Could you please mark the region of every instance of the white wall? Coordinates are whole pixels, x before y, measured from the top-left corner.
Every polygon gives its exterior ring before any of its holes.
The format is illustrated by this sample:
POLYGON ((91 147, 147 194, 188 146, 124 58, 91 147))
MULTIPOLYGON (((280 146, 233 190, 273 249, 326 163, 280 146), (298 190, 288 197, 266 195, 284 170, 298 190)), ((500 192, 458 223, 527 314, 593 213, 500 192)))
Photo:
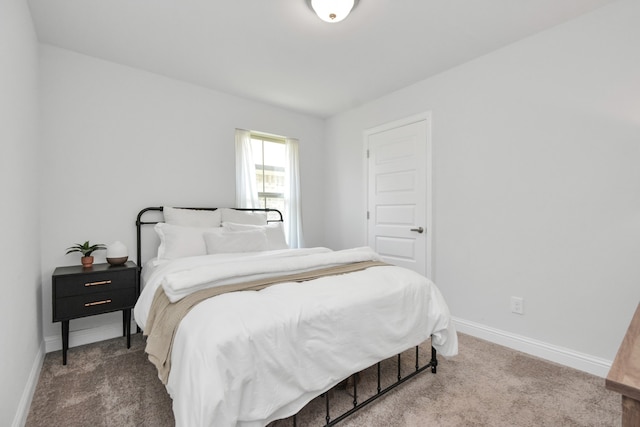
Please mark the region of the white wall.
POLYGON ((358 108, 329 119, 326 132, 326 161, 336 171, 327 182, 326 207, 343 220, 327 223, 327 243, 335 249, 365 244, 363 161, 363 130, 424 111, 432 111, 433 124, 435 280, 448 301, 453 315, 467 322, 611 362, 640 298, 640 38, 640 1, 624 0, 549 30, 358 108), (524 316, 510 313, 509 296, 524 297, 524 316))
POLYGON ((0 271, 2 295, 0 299, 0 346, 0 426, 22 425, 31 397, 32 387, 43 357, 41 315, 40 253, 38 195, 38 100, 37 96, 38 70, 37 41, 26 2, 19 0, 0 1, 0 197, 2 201, 0 212, 0 222, 3 227, 3 235, 0 241, 0 271))
MULTIPOLYGON (((140 209, 150 206, 233 206, 235 202, 235 167, 234 128, 251 129, 298 138, 300 142, 301 182, 303 195, 303 220, 306 240, 311 245, 319 244, 323 227, 321 199, 315 195, 322 194, 324 121, 209 90, 146 72, 85 56, 43 44, 40 50, 43 134, 42 241, 44 333, 48 350, 60 347, 60 325, 51 323, 51 274, 56 266, 80 264, 79 254, 65 255, 65 248, 76 242, 88 240, 107 244, 118 239, 127 245, 131 259, 135 259, 135 218, 140 209)), ((116 337, 121 331, 121 314, 114 313, 71 321, 71 346, 96 339, 92 331, 98 330, 116 337)), ((104 262, 104 252, 95 252, 96 262, 104 262)))

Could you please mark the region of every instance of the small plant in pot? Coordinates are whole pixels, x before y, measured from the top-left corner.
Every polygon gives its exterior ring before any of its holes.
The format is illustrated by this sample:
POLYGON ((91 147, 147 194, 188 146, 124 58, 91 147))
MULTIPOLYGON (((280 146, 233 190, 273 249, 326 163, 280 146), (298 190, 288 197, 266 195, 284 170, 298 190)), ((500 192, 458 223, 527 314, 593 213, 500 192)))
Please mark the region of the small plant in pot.
POLYGON ((99 250, 105 250, 106 246, 103 244, 91 244, 88 240, 82 244, 78 243, 68 248, 66 254, 69 254, 75 252, 80 252, 82 255, 81 262, 83 267, 87 268, 92 266, 94 259, 92 255, 93 252, 99 250))

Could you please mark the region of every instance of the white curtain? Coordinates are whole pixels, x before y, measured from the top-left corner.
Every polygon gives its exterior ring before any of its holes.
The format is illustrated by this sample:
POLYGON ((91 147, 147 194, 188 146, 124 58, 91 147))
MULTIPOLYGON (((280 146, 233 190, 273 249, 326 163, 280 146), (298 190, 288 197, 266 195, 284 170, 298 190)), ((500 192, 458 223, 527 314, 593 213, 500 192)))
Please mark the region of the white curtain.
POLYGON ((255 208, 260 207, 258 199, 258 194, 256 181, 255 166, 251 141, 251 136, 250 131, 240 129, 236 129, 235 138, 236 162, 236 207, 241 208, 255 208))
POLYGON ((285 168, 285 201, 286 205, 284 223, 287 240, 291 248, 300 248, 304 247, 304 242, 302 230, 302 222, 300 204, 299 159, 298 139, 287 138, 285 142, 285 153, 287 161, 285 168))

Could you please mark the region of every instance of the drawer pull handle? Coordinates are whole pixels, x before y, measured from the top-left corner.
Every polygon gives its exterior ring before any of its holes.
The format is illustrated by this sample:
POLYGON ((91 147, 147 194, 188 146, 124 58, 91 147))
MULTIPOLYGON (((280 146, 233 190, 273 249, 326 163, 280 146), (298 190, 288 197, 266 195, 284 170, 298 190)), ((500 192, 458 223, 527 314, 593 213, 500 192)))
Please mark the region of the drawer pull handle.
POLYGON ((85 283, 84 287, 95 286, 100 285, 111 284, 111 280, 104 280, 106 281, 102 281, 85 283))
POLYGON ((99 305, 111 303, 112 301, 111 299, 107 299, 107 300, 98 301, 87 303, 84 304, 85 307, 87 307, 99 305))

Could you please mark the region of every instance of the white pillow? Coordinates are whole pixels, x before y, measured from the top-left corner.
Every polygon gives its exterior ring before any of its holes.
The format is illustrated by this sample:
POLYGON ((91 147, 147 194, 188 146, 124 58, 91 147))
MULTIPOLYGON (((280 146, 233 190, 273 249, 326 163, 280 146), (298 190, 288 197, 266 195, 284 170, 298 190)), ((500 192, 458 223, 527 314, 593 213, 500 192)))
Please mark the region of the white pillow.
POLYGON ((239 224, 262 225, 267 225, 267 212, 262 212, 240 211, 232 209, 226 208, 222 208, 218 210, 220 210, 222 215, 221 220, 223 222, 230 222, 239 224))
POLYGON ((213 211, 203 210, 197 210, 180 208, 164 207, 163 211, 165 223, 173 225, 196 227, 219 227, 221 224, 221 212, 218 210, 213 211))
POLYGON ((153 227, 160 238, 160 245, 158 249, 158 259, 173 259, 192 256, 207 255, 206 245, 203 236, 205 232, 212 231, 221 228, 219 227, 214 228, 188 227, 175 225, 164 223, 158 223, 153 227))
POLYGON ((267 239, 265 230, 251 230, 232 232, 223 229, 206 232, 203 236, 206 246, 207 254, 247 252, 255 252, 267 250, 267 239))
POLYGON ((282 222, 277 222, 264 225, 257 225, 239 224, 231 222, 223 222, 222 226, 225 230, 232 231, 242 231, 260 229, 264 230, 266 234, 268 250, 288 249, 289 247, 286 241, 282 224, 282 222))

